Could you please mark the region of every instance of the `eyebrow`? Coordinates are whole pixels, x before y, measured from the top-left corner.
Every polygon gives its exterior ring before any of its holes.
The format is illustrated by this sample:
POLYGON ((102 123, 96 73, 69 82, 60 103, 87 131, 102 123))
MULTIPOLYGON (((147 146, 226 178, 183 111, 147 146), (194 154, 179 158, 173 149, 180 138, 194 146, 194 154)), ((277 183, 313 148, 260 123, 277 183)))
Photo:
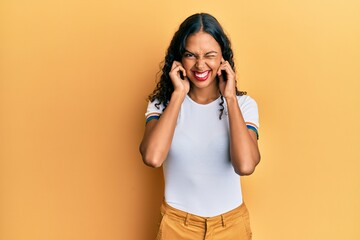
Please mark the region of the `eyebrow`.
MULTIPOLYGON (((206 53, 205 54, 205 55, 214 54, 215 53, 216 54, 219 52, 214 51, 210 51, 206 53)), ((185 50, 185 54, 187 52, 196 56, 198 55, 186 49, 185 50)))
POLYGON ((208 52, 204 55, 214 54, 215 52, 215 54, 219 53, 215 51, 212 51, 208 52))

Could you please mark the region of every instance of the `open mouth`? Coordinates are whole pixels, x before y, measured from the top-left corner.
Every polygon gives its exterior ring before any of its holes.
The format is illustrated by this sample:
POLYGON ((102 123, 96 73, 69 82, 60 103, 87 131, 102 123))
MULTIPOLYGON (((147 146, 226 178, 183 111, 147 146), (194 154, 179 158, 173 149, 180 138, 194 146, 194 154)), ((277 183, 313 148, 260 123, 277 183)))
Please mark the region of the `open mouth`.
POLYGON ((202 72, 194 72, 194 74, 195 78, 199 81, 204 81, 208 79, 206 78, 208 78, 210 74, 210 70, 202 72))

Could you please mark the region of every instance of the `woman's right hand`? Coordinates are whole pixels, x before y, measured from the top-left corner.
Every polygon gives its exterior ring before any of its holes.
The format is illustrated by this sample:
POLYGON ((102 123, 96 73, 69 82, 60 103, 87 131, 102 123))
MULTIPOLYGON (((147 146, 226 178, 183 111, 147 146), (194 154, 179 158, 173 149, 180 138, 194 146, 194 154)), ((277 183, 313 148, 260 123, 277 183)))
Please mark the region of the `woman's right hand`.
POLYGON ((186 75, 186 71, 183 67, 181 62, 175 61, 174 61, 172 65, 171 70, 169 73, 169 75, 172 81, 174 88, 174 92, 178 92, 183 93, 186 95, 189 92, 190 88, 190 84, 188 79, 186 75), (181 73, 183 77, 184 75, 184 79, 181 78, 181 73))

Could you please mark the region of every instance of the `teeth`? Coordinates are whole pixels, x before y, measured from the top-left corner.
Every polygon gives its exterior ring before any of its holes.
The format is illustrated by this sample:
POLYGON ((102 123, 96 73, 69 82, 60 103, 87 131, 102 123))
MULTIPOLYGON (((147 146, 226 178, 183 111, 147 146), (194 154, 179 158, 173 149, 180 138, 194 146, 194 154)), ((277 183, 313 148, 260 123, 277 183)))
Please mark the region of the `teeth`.
POLYGON ((200 78, 204 78, 208 73, 208 71, 202 73, 201 74, 195 73, 195 76, 200 78))

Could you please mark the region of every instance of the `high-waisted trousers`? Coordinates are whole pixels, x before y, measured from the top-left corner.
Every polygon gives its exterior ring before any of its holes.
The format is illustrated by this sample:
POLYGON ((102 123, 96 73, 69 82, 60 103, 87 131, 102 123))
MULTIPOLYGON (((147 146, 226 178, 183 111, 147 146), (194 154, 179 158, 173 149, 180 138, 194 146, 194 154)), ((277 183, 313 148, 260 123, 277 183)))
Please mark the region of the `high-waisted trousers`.
POLYGON ((161 213, 162 217, 160 223, 157 240, 233 240, 252 240, 252 233, 250 227, 249 213, 244 203, 238 207, 230 211, 220 215, 212 217, 202 217, 185 212, 172 207, 164 201, 161 207, 161 213))

